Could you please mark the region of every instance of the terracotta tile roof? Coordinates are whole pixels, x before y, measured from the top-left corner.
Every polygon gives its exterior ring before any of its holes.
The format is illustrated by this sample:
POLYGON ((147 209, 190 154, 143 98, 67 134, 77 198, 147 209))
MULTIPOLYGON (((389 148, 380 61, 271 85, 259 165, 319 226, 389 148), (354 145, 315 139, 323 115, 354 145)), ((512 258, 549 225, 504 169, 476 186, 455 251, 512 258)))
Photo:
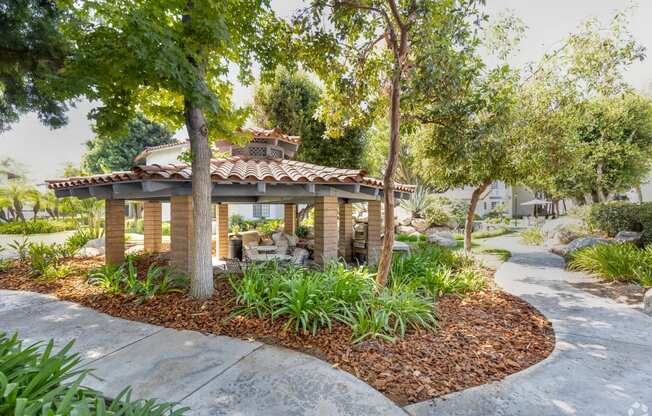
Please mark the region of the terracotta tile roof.
MULTIPOLYGON (((355 169, 343 169, 316 165, 292 160, 280 159, 257 159, 240 156, 234 156, 223 159, 212 159, 211 164, 211 174, 213 181, 260 181, 286 183, 345 184, 345 183, 358 184, 376 188, 382 188, 382 181, 368 176, 366 171, 355 169)), ((84 177, 77 177, 51 180, 47 181, 50 189, 62 189, 129 181, 150 180, 190 180, 192 175, 191 166, 185 163, 178 164, 137 166, 128 171, 84 177)), ((402 192, 414 192, 414 186, 401 184, 396 184, 396 190, 402 192)))
POLYGON ((134 162, 137 162, 146 158, 151 152, 156 150, 168 148, 172 148, 178 146, 189 144, 189 139, 184 139, 186 140, 181 140, 177 142, 154 146, 145 147, 134 159, 134 162))
POLYGON ((246 132, 252 133, 254 139, 277 139, 293 144, 301 144, 300 136, 295 136, 289 135, 285 133, 278 127, 271 129, 264 129, 255 127, 253 128, 244 128, 246 129, 239 128, 235 131, 241 133, 246 132))

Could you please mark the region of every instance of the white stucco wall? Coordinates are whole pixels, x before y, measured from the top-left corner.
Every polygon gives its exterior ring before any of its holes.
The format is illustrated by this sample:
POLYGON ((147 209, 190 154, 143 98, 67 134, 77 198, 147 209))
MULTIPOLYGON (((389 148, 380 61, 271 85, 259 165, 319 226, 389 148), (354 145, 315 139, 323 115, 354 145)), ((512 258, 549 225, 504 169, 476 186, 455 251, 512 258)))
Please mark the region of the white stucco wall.
POLYGON ((178 157, 182 152, 188 148, 188 144, 181 144, 174 147, 155 150, 146 157, 146 164, 150 165, 153 164, 164 164, 177 163, 179 162, 178 157))

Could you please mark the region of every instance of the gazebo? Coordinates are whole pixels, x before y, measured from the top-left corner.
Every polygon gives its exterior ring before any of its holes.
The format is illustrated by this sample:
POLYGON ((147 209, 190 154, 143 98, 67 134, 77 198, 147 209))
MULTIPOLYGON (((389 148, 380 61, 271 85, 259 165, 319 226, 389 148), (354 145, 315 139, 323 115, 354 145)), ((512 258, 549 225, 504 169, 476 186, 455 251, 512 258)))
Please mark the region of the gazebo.
MULTIPOLYGON (((218 258, 226 258, 228 254, 228 213, 230 204, 284 204, 284 233, 295 234, 297 223, 297 204, 313 203, 315 207, 314 224, 314 260, 321 265, 338 256, 350 261, 352 255, 353 227, 352 203, 367 203, 368 219, 365 253, 369 263, 376 262, 380 251, 382 226, 381 201, 383 196, 382 181, 369 177, 365 170, 328 167, 291 160, 301 144, 300 137, 288 135, 279 130, 248 129, 252 139, 246 146, 235 146, 225 141, 216 142, 216 150, 229 156, 211 161, 212 201, 216 206, 217 239, 216 250, 218 258)), ((170 202, 170 262, 179 271, 188 271, 192 242, 192 168, 186 162, 162 165, 156 164, 134 166, 131 170, 91 176, 48 180, 48 186, 55 191, 57 197, 97 198, 105 200, 105 250, 106 262, 116 264, 124 261, 125 245, 125 200, 144 201, 144 247, 146 251, 160 252, 162 245, 161 202, 170 202)), ((403 198, 415 191, 412 185, 396 184, 394 198, 403 198)))

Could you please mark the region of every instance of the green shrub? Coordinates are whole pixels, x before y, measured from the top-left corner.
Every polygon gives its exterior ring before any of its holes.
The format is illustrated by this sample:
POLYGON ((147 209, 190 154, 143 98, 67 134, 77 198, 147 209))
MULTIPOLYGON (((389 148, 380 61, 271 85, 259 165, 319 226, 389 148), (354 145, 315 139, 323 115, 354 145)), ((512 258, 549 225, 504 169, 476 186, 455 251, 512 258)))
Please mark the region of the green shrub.
POLYGON ((8 247, 14 250, 17 254, 21 262, 26 260, 29 250, 30 244, 31 244, 27 238, 21 240, 14 240, 8 244, 8 247))
POLYGON ((426 241, 426 236, 420 235, 415 235, 404 233, 401 233, 397 234, 395 239, 398 241, 410 243, 416 243, 424 241, 426 241))
POLYGON ((483 277, 469 268, 473 261, 448 249, 423 243, 412 254, 397 256, 393 264, 387 287, 380 289, 376 288, 374 274, 363 267, 347 268, 344 264, 334 263, 327 265, 323 271, 313 271, 291 266, 284 268, 273 262, 246 267, 243 278, 230 277, 229 281, 235 293, 236 314, 273 319, 285 319, 284 327, 299 332, 310 332, 314 334, 321 328, 330 328, 335 320, 351 327, 354 343, 369 338, 393 339, 404 336, 408 328, 434 329, 436 321, 434 307, 437 297, 446 293, 462 294, 481 289, 487 284, 483 277))
POLYGON ((310 227, 304 224, 300 224, 297 226, 296 233, 297 237, 304 238, 306 238, 309 234, 310 236, 310 227))
POLYGON ((20 234, 25 235, 51 233, 76 229, 75 221, 71 219, 32 219, 34 220, 16 221, 0 224, 0 234, 20 234))
POLYGON ((162 235, 167 236, 171 235, 170 234, 170 223, 169 221, 166 221, 162 222, 162 235))
POLYGON ((94 271, 88 276, 88 282, 101 288, 108 294, 112 295, 123 294, 127 296, 132 297, 139 303, 152 298, 160 294, 175 292, 181 292, 185 290, 188 284, 186 277, 173 275, 169 268, 151 264, 143 277, 139 276, 134 257, 128 257, 123 265, 117 266, 105 265, 94 271))
MULTIPOLYGON (((39 243, 31 243, 28 250, 28 257, 31 268, 31 272, 32 276, 44 276, 46 270, 57 266, 60 256, 57 245, 49 245, 41 242, 39 243)), ((53 274, 53 271, 49 272, 53 274)))
POLYGON ((25 347, 16 335, 9 337, 4 333, 0 333, 0 415, 42 415, 71 416, 75 415, 102 416, 134 415, 145 416, 182 416, 189 408, 175 409, 173 403, 158 403, 153 400, 145 400, 131 401, 131 388, 126 388, 112 400, 108 401, 98 391, 84 387, 82 383, 87 375, 91 374, 91 370, 84 370, 79 367, 81 361, 78 354, 70 354, 74 342, 69 343, 58 351, 54 351, 54 340, 45 343, 38 343, 25 347))
POLYGON ((545 241, 545 237, 540 227, 533 227, 525 230, 521 232, 521 238, 522 242, 528 245, 541 245, 545 241))
POLYGON ((283 227, 283 220, 261 220, 256 224, 255 228, 258 233, 263 236, 271 236, 275 232, 279 230, 283 227))
POLYGON ((425 218, 429 225, 432 226, 447 225, 451 220, 450 215, 439 205, 435 203, 431 203, 425 210, 425 218))
POLYGON ((613 237, 620 231, 624 230, 631 231, 642 231, 642 225, 640 219, 642 206, 628 202, 610 202, 606 203, 599 203, 591 205, 587 221, 590 230, 602 232, 607 235, 613 237))
POLYGON ((582 270, 595 274, 600 277, 610 281, 619 281, 636 283, 646 286, 652 286, 652 245, 644 249, 640 249, 631 244, 599 244, 594 246, 579 250, 572 254, 569 263, 569 268, 576 270, 582 270))
POLYGON ((136 219, 130 219, 126 220, 125 232, 130 233, 143 234, 144 232, 144 219, 140 218, 136 219))

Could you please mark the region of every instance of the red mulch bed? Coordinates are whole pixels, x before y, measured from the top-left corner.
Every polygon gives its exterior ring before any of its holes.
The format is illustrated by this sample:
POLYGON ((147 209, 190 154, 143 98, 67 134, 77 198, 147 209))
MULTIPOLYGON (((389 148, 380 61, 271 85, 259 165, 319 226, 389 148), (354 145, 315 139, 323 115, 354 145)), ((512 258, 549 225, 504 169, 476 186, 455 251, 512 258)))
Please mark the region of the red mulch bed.
MULTIPOLYGON (((543 360, 554 348, 555 339, 551 324, 527 302, 493 288, 462 298, 455 296, 445 296, 438 301, 439 328, 437 332, 410 331, 403 340, 392 343, 381 341, 367 341, 352 346, 350 329, 335 322, 331 332, 322 329, 316 336, 283 332, 280 320, 274 323, 261 319, 238 317, 227 322, 223 319, 231 313, 232 290, 224 279, 216 279, 216 293, 210 300, 192 300, 181 294, 163 295, 141 304, 121 296, 109 296, 84 282, 88 271, 101 264, 101 259, 69 261, 77 269, 72 275, 64 279, 46 282, 29 278, 27 266, 15 263, 14 267, 0 274, 0 288, 33 291, 53 294, 62 299, 76 302, 117 317, 174 328, 194 330, 246 339, 254 339, 302 351, 323 359, 363 380, 400 405, 421 401, 478 385, 499 380, 543 360)), ((146 258, 140 268, 145 267, 149 262, 146 258)))

